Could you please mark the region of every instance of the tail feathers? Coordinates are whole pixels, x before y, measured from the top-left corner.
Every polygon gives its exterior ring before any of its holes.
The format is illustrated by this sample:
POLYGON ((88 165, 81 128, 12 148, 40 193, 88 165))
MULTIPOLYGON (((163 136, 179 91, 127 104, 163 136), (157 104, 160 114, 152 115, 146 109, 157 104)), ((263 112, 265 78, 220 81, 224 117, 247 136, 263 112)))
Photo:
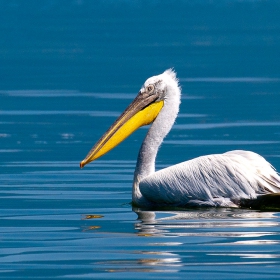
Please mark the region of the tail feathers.
POLYGON ((272 193, 279 193, 280 191, 280 178, 277 174, 276 176, 270 175, 269 177, 262 174, 261 173, 259 183, 261 187, 265 189, 267 192, 272 193))
MULTIPOLYGON (((231 159, 235 161, 240 162, 240 156, 247 161, 248 165, 245 165, 245 161, 242 161, 243 165, 248 167, 252 169, 255 175, 255 179, 256 179, 261 192, 263 191, 266 193, 280 193, 280 176, 272 165, 268 162, 261 156, 251 151, 236 150, 225 153, 232 158, 231 159)), ((258 190, 255 191, 258 193, 258 190)))

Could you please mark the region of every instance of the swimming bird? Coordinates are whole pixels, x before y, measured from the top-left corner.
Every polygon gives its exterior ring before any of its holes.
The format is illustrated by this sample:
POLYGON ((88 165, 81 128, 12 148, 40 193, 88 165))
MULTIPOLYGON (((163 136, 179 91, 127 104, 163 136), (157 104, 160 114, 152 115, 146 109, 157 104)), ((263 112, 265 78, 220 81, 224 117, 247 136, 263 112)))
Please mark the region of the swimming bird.
POLYGON ((132 201, 135 206, 144 207, 170 206, 183 207, 194 206, 239 207, 243 201, 252 200, 263 194, 280 193, 280 176, 270 164, 261 156, 251 151, 236 150, 220 154, 206 155, 171 166, 155 172, 155 163, 157 152, 165 137, 171 129, 178 114, 181 96, 181 88, 174 69, 169 69, 161 74, 147 79, 134 100, 93 147, 85 158, 80 164, 81 168, 107 153, 140 127, 152 123, 140 149, 134 174, 132 194, 132 201))

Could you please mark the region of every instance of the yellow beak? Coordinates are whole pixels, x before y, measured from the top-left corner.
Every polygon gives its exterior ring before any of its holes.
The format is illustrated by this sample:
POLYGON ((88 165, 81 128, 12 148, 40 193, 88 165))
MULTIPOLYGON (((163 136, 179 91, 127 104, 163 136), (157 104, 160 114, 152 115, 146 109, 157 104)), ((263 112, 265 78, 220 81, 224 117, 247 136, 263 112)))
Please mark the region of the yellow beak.
POLYGON ((115 147, 124 140, 136 130, 140 127, 149 124, 154 121, 163 106, 163 101, 155 101, 159 97, 156 95, 150 95, 145 92, 140 92, 135 99, 127 108, 93 147, 83 161, 81 161, 80 166, 82 168, 87 164, 93 161, 102 156, 108 152, 115 147))

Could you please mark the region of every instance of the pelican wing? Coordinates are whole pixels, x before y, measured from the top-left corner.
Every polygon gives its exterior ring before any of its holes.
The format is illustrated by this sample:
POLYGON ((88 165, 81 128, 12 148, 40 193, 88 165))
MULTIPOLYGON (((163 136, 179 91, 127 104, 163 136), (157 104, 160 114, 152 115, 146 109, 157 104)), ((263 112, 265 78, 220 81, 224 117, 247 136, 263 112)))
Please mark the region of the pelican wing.
POLYGON ((266 160, 260 156, 252 152, 242 151, 232 151, 227 153, 199 157, 158 171, 143 179, 140 183, 139 187, 142 194, 145 198, 154 203, 164 205, 170 205, 185 206, 189 205, 237 207, 240 199, 251 199, 255 198, 260 194, 272 193, 280 191, 280 177, 266 160))

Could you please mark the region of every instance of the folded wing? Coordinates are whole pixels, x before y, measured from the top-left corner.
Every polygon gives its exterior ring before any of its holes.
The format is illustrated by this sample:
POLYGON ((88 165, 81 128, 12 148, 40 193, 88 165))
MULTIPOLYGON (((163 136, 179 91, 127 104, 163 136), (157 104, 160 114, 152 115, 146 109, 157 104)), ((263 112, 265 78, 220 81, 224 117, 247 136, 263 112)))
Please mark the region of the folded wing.
POLYGON ((207 156, 203 156, 160 170, 142 180, 139 186, 141 192, 144 197, 150 201, 158 205, 197 206, 212 206, 237 207, 241 199, 253 199, 262 194, 275 193, 280 191, 280 177, 271 165, 262 157, 255 153, 247 151, 233 151, 222 154, 216 154, 207 156))

